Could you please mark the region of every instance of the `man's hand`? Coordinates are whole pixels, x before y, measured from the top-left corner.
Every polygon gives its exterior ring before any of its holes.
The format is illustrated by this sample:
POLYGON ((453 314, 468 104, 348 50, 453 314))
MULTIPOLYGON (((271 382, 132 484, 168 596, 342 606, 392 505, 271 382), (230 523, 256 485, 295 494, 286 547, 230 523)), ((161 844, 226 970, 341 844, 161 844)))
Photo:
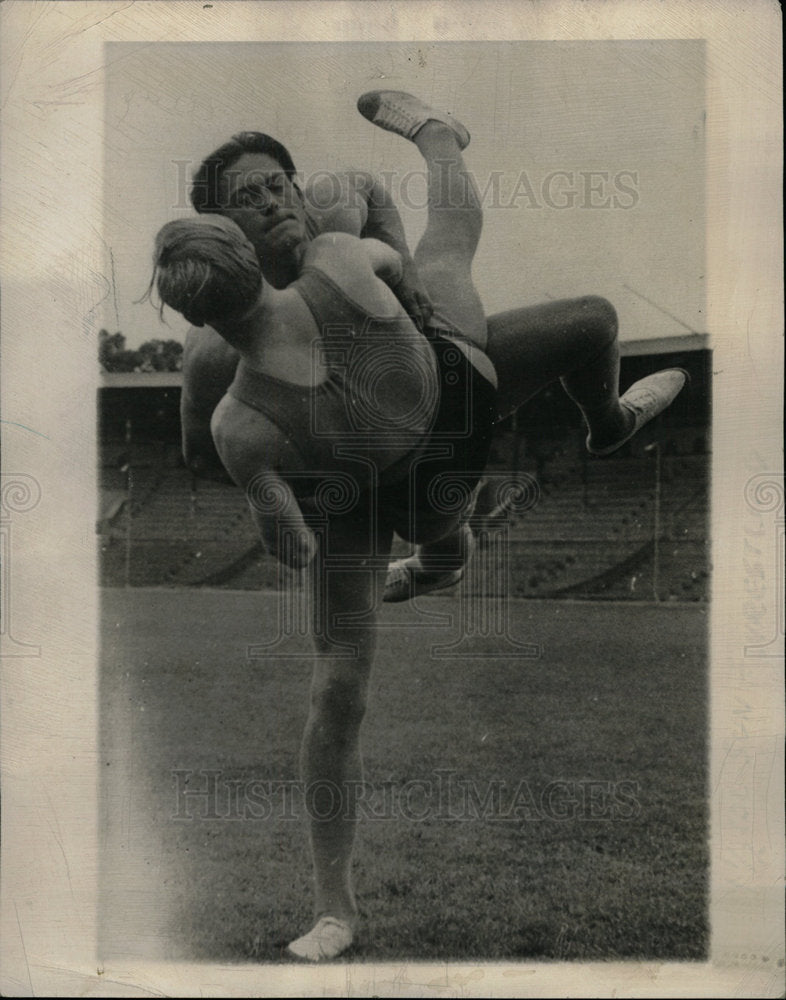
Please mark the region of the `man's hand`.
POLYGON ((406 311, 418 328, 422 331, 433 314, 434 308, 423 284, 413 260, 409 258, 403 261, 403 273, 400 282, 392 289, 406 311))
POLYGON ((263 470, 251 479, 246 488, 246 495, 252 515, 266 549, 281 563, 295 570, 305 569, 313 559, 317 551, 317 542, 313 531, 306 523, 300 506, 291 488, 285 480, 272 470, 263 470))

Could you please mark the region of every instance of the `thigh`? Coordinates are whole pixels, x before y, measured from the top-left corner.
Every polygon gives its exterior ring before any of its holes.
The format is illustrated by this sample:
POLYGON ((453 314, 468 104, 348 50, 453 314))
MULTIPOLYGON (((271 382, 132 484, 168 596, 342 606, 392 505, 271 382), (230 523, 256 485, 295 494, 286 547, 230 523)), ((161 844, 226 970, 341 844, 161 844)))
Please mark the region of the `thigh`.
POLYGON ((471 269, 464 254, 445 253, 437 257, 419 247, 414 256, 419 275, 434 308, 431 324, 454 331, 482 350, 486 350, 487 326, 483 306, 472 279, 471 269))
POLYGON ((497 371, 499 392, 498 401, 500 416, 507 416, 548 384, 588 362, 592 351, 597 351, 595 312, 592 307, 594 299, 586 297, 559 301, 514 309, 488 317, 488 340, 486 351, 497 371))
POLYGON ((426 449, 414 459, 406 479, 386 487, 383 496, 396 518, 394 522, 396 532, 407 540, 422 544, 439 539, 455 529, 466 517, 473 501, 473 493, 485 470, 492 441, 497 410, 495 387, 456 346, 453 340, 437 337, 431 342, 437 358, 440 377, 440 403, 426 449))

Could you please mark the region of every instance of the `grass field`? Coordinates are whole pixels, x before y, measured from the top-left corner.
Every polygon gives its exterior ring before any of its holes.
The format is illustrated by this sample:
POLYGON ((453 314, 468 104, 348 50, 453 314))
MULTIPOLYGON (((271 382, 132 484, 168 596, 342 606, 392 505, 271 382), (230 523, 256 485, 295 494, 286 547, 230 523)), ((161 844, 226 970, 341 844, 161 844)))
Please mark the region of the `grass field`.
MULTIPOLYGON (((356 849, 356 880, 363 924, 348 961, 688 959, 706 959, 708 945, 707 624, 705 606, 510 601, 510 634, 541 649, 540 658, 488 657, 497 640, 476 643, 476 655, 455 659, 429 656, 430 643, 445 640, 444 628, 425 628, 412 605, 388 606, 364 733, 367 800, 356 849)), ((311 887, 302 795, 294 785, 310 672, 308 639, 295 635, 266 659, 248 659, 246 646, 274 635, 277 595, 268 593, 186 590, 105 589, 102 593, 102 795, 101 950, 106 957, 281 962, 283 945, 311 925, 311 887)), ((433 597, 419 602, 424 612, 456 614, 458 599, 433 597)))

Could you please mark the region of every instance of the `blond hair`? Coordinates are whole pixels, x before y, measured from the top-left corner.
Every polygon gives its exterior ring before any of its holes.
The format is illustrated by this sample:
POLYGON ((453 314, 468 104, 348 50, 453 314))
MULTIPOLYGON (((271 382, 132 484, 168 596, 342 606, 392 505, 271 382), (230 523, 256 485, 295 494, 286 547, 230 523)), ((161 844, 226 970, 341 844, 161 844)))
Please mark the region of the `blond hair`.
POLYGON ((179 312, 191 323, 197 326, 220 323, 241 316, 255 305, 262 283, 262 276, 254 248, 237 225, 227 218, 218 215, 204 214, 197 217, 172 221, 165 224, 156 236, 151 287, 155 283, 161 302, 179 312))

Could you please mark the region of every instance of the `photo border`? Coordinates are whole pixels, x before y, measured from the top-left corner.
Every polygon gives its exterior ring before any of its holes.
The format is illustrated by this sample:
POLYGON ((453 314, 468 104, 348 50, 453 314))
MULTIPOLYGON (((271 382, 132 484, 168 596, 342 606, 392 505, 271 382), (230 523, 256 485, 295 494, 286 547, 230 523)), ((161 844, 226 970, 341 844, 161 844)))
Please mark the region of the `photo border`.
POLYGON ((780 996, 783 990, 783 636, 777 601, 783 593, 782 336, 782 70, 780 8, 773 2, 622 2, 482 3, 275 2, 43 2, 11 0, 0 7, 2 59, 2 347, 4 539, 14 537, 4 550, 2 705, 3 820, 1 991, 6 995, 192 995, 567 996, 780 996), (298 41, 343 41, 700 38, 707 40, 707 171, 708 319, 714 361, 711 632, 712 944, 708 963, 340 963, 323 967, 152 963, 98 968, 95 953, 98 856, 97 582, 95 398, 98 383, 94 315, 112 290, 102 238, 104 43, 114 41, 298 41), (766 655, 749 640, 743 605, 763 576, 774 639, 766 655), (762 552, 755 559, 749 545, 761 536, 762 552))

